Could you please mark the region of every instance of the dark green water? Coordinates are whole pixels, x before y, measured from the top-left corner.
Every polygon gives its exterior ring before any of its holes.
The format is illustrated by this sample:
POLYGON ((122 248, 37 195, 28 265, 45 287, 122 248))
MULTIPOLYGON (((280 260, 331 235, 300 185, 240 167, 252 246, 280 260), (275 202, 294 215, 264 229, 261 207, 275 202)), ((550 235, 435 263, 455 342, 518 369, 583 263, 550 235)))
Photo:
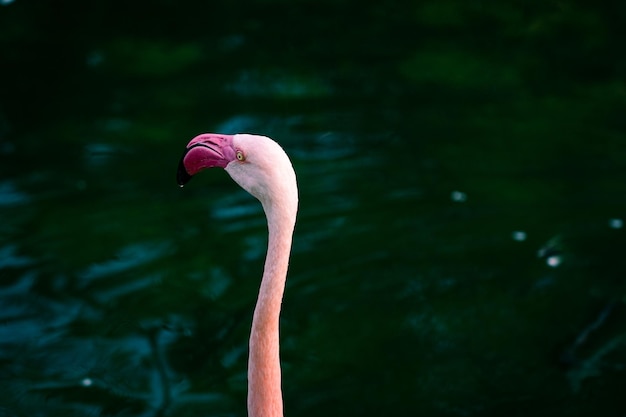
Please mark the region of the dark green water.
POLYGON ((247 337, 265 254, 266 228, 261 206, 220 170, 205 171, 182 190, 175 183, 176 166, 187 141, 200 132, 255 132, 273 137, 289 152, 298 176, 301 204, 280 328, 286 416, 621 416, 626 413, 625 236, 626 202, 626 57, 623 46, 626 5, 613 1, 598 7, 582 3, 519 2, 397 1, 370 5, 346 1, 157 2, 153 3, 17 1, 0 4, 0 357, 0 416, 245 416, 247 337))

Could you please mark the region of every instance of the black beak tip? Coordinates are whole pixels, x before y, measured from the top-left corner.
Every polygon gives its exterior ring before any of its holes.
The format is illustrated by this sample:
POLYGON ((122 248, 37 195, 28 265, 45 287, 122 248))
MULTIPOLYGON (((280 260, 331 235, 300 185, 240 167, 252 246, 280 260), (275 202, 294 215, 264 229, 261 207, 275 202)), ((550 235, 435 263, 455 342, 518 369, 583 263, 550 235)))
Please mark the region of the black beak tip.
POLYGON ((192 177, 187 171, 184 165, 182 157, 181 159, 178 166, 177 175, 177 182, 180 187, 182 187, 189 182, 192 177))

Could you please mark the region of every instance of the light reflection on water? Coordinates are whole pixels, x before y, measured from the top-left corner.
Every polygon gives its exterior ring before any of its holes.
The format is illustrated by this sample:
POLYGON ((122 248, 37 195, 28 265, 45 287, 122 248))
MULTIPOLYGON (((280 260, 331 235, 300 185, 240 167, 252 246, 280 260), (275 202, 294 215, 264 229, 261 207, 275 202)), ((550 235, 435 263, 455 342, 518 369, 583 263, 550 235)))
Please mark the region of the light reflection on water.
POLYGON ((138 243, 132 244, 123 248, 115 255, 115 259, 100 263, 93 264, 78 274, 81 281, 86 284, 93 280, 102 278, 108 275, 117 274, 153 261, 165 255, 169 249, 169 244, 161 243, 147 242, 149 243, 138 243))
POLYGON ((10 181, 2 181, 0 184, 0 206, 12 205, 23 204, 27 203, 31 200, 29 196, 25 193, 20 191, 14 183, 10 181))
POLYGON ((33 259, 17 254, 17 245, 11 244, 1 247, 0 248, 0 269, 9 268, 15 268, 27 266, 31 265, 35 262, 33 259))

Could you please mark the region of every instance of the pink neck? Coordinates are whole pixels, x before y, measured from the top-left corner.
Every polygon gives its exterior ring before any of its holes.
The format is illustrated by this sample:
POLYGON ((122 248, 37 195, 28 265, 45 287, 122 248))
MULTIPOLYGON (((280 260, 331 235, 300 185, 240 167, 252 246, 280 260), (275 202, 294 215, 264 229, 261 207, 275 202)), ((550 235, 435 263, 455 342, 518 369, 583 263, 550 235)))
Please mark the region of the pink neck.
POLYGON ((279 349, 279 319, 289 260, 295 217, 283 216, 268 212, 268 226, 269 232, 268 247, 263 276, 260 287, 258 299, 254 313, 250 338, 250 347, 248 370, 248 413, 250 417, 283 417, 283 411, 279 349))

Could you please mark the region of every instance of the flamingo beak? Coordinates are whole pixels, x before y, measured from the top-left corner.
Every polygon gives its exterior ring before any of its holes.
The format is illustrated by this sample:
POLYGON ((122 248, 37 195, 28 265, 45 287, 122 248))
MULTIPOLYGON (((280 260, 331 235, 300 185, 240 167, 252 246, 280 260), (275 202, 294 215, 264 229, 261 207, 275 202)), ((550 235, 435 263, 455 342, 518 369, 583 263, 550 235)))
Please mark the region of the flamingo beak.
POLYGON ((182 187, 197 173, 207 168, 218 167, 225 168, 232 160, 236 159, 236 153, 233 144, 233 135, 211 134, 200 134, 194 138, 188 143, 179 163, 177 173, 177 182, 182 187))

